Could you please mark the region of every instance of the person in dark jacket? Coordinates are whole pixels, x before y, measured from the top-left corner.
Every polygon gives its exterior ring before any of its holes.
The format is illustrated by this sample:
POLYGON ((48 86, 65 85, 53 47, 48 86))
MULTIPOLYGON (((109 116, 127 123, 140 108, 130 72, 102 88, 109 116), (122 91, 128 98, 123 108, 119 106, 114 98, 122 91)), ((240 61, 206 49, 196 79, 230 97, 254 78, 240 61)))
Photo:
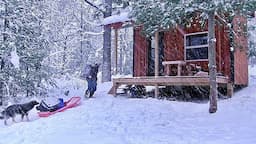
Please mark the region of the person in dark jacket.
POLYGON ((40 102, 39 106, 38 106, 35 108, 41 112, 45 112, 48 111, 52 112, 64 107, 65 105, 65 103, 63 99, 62 98, 58 98, 58 101, 60 101, 56 104, 52 106, 47 105, 43 100, 40 102))
POLYGON ((88 85, 87 90, 85 92, 85 96, 86 96, 90 98, 92 97, 97 89, 97 77, 99 66, 99 64, 95 64, 94 66, 90 65, 87 65, 87 66, 84 71, 84 76, 87 81, 88 85))

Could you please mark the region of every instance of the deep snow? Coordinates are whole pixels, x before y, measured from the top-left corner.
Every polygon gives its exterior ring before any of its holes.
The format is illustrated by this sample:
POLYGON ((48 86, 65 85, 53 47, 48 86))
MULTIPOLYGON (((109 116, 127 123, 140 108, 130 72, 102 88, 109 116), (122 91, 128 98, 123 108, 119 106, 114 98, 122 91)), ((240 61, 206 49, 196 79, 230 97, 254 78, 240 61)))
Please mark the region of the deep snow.
MULTIPOLYGON (((30 113, 30 122, 25 122, 12 123, 10 119, 8 127, 4 125, 0 120, 0 144, 80 144, 255 144, 256 142, 256 86, 256 67, 250 69, 250 82, 249 86, 236 93, 231 99, 219 100, 217 113, 213 114, 208 113, 209 103, 203 103, 179 102, 172 101, 160 100, 150 98, 146 99, 133 99, 120 96, 116 98, 106 93, 111 88, 111 83, 106 83, 100 84, 94 98, 87 100, 83 100, 80 106, 73 108, 61 113, 58 113, 47 118, 39 118, 34 108, 30 113)), ((63 89, 68 89, 72 88, 70 95, 77 95, 81 96, 83 93, 83 85, 86 82, 76 81, 63 83, 63 89)), ((21 121, 18 116, 16 121, 21 121)), ((63 98, 68 99, 68 97, 63 98)))

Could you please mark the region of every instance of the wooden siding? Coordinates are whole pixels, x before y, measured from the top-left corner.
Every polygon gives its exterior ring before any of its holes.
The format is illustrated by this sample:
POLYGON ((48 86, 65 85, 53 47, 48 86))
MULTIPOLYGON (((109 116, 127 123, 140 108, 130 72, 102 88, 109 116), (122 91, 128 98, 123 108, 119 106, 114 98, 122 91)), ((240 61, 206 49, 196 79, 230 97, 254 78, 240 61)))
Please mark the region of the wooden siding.
MULTIPOLYGON (((200 32, 207 31, 207 26, 203 29, 201 29, 201 27, 198 22, 197 24, 196 22, 192 24, 190 28, 184 28, 182 29, 184 33, 177 29, 168 31, 168 32, 163 33, 165 34, 164 38, 165 44, 165 61, 185 60, 184 55, 184 34, 200 32)), ((217 42, 216 45, 216 54, 217 54, 216 58, 217 68, 217 72, 221 73, 226 76, 230 78, 231 78, 230 68, 231 64, 230 53, 230 45, 229 34, 227 28, 222 25, 216 25, 215 32, 217 42)), ((187 64, 193 64, 200 65, 204 71, 208 71, 208 61, 203 60, 205 61, 187 61, 187 64)))
POLYGON ((134 29, 134 76, 146 76, 147 70, 147 40, 141 33, 141 27, 139 27, 134 29))
POLYGON ((182 33, 175 29, 176 30, 171 30, 167 32, 164 33, 164 51, 165 55, 164 59, 165 61, 169 61, 184 60, 184 39, 182 33))
MULTIPOLYGON (((184 30, 186 34, 199 32, 208 31, 207 28, 208 27, 202 28, 197 20, 193 20, 195 21, 190 25, 192 26, 188 28, 184 28, 184 30)), ((208 71, 208 61, 194 61, 192 62, 192 61, 187 63, 191 64, 189 63, 195 64, 201 66, 203 71, 208 71)), ((183 44, 184 46, 184 42, 183 40, 183 44)))
POLYGON ((234 83, 237 85, 248 85, 248 64, 247 53, 248 47, 246 33, 245 33, 247 28, 246 23, 247 19, 241 16, 235 16, 234 20, 233 21, 233 27, 236 34, 234 36, 234 83))
MULTIPOLYGON (((248 49, 247 42, 247 38, 243 34, 239 39, 235 38, 236 43, 240 44, 240 49, 235 48, 234 57, 234 75, 232 75, 232 58, 231 60, 232 55, 230 49, 231 45, 229 33, 229 28, 225 24, 221 25, 216 25, 215 29, 216 43, 216 56, 217 72, 222 74, 227 77, 228 77, 230 82, 234 82, 234 84, 238 84, 247 85, 248 83, 248 62, 246 53, 247 47, 248 49)), ((163 37, 164 41, 164 61, 171 61, 184 60, 184 35, 190 33, 200 32, 207 31, 207 25, 203 30, 197 21, 195 21, 190 28, 179 27, 165 32, 163 37)), ((147 60, 148 54, 147 50, 148 44, 146 39, 141 33, 141 28, 134 28, 134 76, 146 76, 148 67, 148 58, 147 60)), ((189 64, 195 64, 201 66, 203 71, 208 71, 208 60, 204 60, 200 61, 185 61, 189 64)), ((239 17, 234 19, 234 27, 238 27, 238 23, 235 19, 243 19, 239 17)), ((172 75, 176 75, 175 71, 170 70, 172 75)), ((181 73, 181 75, 185 75, 187 73, 181 73)), ((242 23, 246 23, 245 19, 242 23)), ((176 66, 174 66, 169 68, 171 69, 176 66)), ((165 67, 165 73, 167 71, 165 67)), ((186 67, 184 65, 183 69, 186 67)))
POLYGON ((231 45, 229 32, 230 31, 228 27, 226 26, 221 26, 222 32, 220 33, 218 38, 217 41, 222 41, 219 44, 219 48, 217 49, 220 49, 221 54, 220 59, 221 57, 221 61, 217 64, 221 65, 221 69, 220 70, 224 75, 229 77, 229 78, 231 82, 232 77, 231 68, 231 53, 230 49, 231 45))

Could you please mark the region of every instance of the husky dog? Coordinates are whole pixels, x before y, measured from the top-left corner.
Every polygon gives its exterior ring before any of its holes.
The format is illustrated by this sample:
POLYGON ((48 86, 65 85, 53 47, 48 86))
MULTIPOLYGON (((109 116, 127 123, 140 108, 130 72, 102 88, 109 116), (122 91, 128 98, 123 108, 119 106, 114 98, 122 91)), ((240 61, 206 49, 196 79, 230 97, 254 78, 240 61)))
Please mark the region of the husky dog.
POLYGON ((2 116, 0 116, 0 119, 4 119, 4 124, 7 125, 7 120, 10 118, 12 118, 12 121, 15 122, 15 116, 19 114, 21 115, 21 117, 22 121, 25 115, 28 121, 29 120, 28 117, 28 112, 34 108, 34 106, 40 104, 36 101, 30 101, 30 102, 22 104, 16 104, 8 106, 5 110, 1 112, 2 116))

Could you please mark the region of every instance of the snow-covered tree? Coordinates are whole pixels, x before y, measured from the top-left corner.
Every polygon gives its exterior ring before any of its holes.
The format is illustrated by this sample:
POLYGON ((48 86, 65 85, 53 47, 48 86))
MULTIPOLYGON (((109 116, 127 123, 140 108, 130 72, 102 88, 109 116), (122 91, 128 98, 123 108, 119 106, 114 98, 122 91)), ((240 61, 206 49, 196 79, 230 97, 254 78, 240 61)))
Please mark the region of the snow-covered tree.
POLYGON ((254 60, 256 56, 256 18, 251 18, 253 19, 250 19, 248 24, 249 44, 249 57, 252 57, 254 60))
MULTIPOLYGON (((131 28, 124 28, 119 30, 118 45, 118 57, 117 70, 118 74, 126 74, 124 75, 132 74, 133 72, 132 65, 133 67, 133 29, 131 28)), ((114 47, 113 50, 114 52, 114 47)))
POLYGON ((160 29, 165 29, 174 28, 180 24, 185 24, 188 26, 195 16, 198 18, 200 23, 203 25, 208 21, 208 31, 209 53, 209 63, 210 85, 210 105, 209 112, 213 113, 217 111, 217 91, 216 74, 215 43, 216 43, 214 31, 215 22, 215 16, 216 16, 223 20, 228 25, 230 24, 232 19, 234 15, 239 14, 239 15, 248 16, 256 10, 256 0, 190 0, 186 1, 180 0, 138 0, 133 6, 133 10, 132 14, 135 18, 138 24, 143 24, 144 31, 147 35, 151 35, 160 29), (226 21, 227 16, 230 21, 226 21))
POLYGON ((47 43, 42 33, 42 28, 41 21, 43 18, 43 14, 40 10, 41 5, 39 1, 32 1, 26 0, 22 1, 14 0, 1 0, 0 17, 1 22, 3 27, 1 30, 0 48, 1 68, 0 74, 1 84, 1 96, 4 96, 8 91, 8 95, 16 96, 18 93, 25 96, 36 95, 43 88, 42 81, 47 79, 48 77, 46 70, 41 64, 42 59, 46 56, 46 47, 47 43))
POLYGON ((45 8, 47 12, 47 16, 43 22, 44 32, 47 37, 48 43, 49 41, 48 55, 46 59, 44 59, 44 63, 50 66, 54 70, 55 75, 64 74, 77 74, 76 72, 81 70, 85 63, 90 63, 99 62, 100 55, 95 52, 98 51, 102 48, 102 29, 99 25, 98 19, 94 20, 94 16, 95 10, 88 6, 84 5, 84 3, 80 1, 74 0, 52 0, 54 1, 49 1, 45 4, 45 8))
MULTIPOLYGON (((103 43, 103 55, 102 72, 103 70, 102 76, 102 80, 105 81, 110 81, 111 79, 111 28, 107 26, 104 26, 103 43)), ((96 1, 92 2, 89 0, 84 0, 84 2, 98 10, 98 11, 103 18, 104 18, 108 17, 112 15, 112 11, 115 11, 121 7, 121 8, 125 8, 130 5, 128 0, 103 0, 102 2, 96 1)))
MULTIPOLYGON (((103 28, 101 24, 101 19, 96 18, 99 10, 89 5, 85 5, 84 1, 70 0, 48 0, 34 1, 26 0, 22 1, 18 0, 0 0, 0 84, 1 96, 9 95, 13 96, 21 94, 25 96, 33 95, 37 95, 43 91, 48 82, 53 83, 51 78, 62 75, 69 74, 73 76, 77 76, 86 63, 99 63, 103 58, 102 52, 103 42, 103 28)), ((103 10, 109 9, 108 5, 111 1, 101 3, 101 0, 97 0, 92 2, 103 10)), ((111 39, 105 41, 110 50, 111 39)), ((104 58, 111 59, 111 56, 106 56, 105 54, 104 58)), ((121 5, 120 1, 118 1, 117 7, 121 5)), ((103 12, 99 15, 103 17, 103 12)), ((120 36, 126 35, 125 33, 120 36)))

